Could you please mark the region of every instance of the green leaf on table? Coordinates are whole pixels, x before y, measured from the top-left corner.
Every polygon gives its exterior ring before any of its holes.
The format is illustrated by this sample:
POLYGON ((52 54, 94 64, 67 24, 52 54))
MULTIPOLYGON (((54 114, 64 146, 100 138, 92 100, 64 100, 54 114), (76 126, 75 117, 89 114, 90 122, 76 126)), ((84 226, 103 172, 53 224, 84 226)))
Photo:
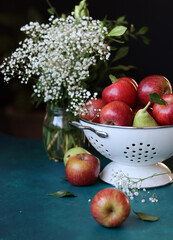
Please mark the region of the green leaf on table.
POLYGON ((67 177, 62 177, 60 178, 66 181, 68 181, 67 177))
POLYGON ((75 197, 77 196, 72 193, 68 191, 63 190, 59 190, 61 191, 58 191, 54 193, 46 194, 49 195, 57 197, 75 197))
POLYGON ((148 94, 149 97, 152 102, 162 105, 166 105, 166 102, 162 99, 160 95, 155 92, 153 93, 148 94))
POLYGON ((120 25, 121 26, 117 26, 110 31, 108 35, 108 36, 112 36, 116 37, 121 36, 126 32, 127 28, 127 27, 120 25))
POLYGON ((133 209, 133 211, 141 220, 146 221, 150 221, 155 222, 153 221, 157 221, 160 219, 158 217, 149 215, 141 212, 135 212, 133 209))

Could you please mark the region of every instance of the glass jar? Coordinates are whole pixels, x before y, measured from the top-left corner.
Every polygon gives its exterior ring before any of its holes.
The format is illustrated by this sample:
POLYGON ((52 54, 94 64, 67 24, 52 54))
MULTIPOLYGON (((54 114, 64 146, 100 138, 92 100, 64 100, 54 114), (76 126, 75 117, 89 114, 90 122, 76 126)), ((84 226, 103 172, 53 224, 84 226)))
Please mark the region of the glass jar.
POLYGON ((43 139, 44 145, 50 159, 56 161, 63 161, 63 159, 65 152, 71 148, 84 145, 83 144, 83 140, 84 136, 82 131, 71 126, 69 124, 70 121, 76 120, 72 113, 67 112, 65 108, 60 108, 56 106, 47 105, 47 109, 46 114, 43 123, 43 139))

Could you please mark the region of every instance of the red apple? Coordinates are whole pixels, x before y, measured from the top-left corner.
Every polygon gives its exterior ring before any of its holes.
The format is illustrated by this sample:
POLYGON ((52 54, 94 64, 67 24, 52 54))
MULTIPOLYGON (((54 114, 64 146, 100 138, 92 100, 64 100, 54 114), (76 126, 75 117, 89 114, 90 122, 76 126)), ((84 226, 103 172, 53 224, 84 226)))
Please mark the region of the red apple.
POLYGON ((126 126, 131 126, 133 121, 134 115, 132 110, 129 105, 128 106, 125 102, 119 101, 114 101, 105 105, 102 109, 100 115, 100 123, 109 125, 126 126))
POLYGON ((169 94, 172 93, 172 89, 171 85, 169 81, 166 77, 159 75, 150 75, 152 76, 148 76, 141 80, 141 81, 138 86, 137 95, 137 96, 139 100, 142 105, 146 105, 150 99, 149 98, 148 94, 155 92, 161 96, 165 94, 169 94))
POLYGON ((126 80, 132 83, 136 90, 137 90, 138 86, 138 84, 133 78, 127 77, 121 77, 117 79, 122 80, 126 80))
POLYGON ((103 107, 106 103, 102 99, 98 98, 99 99, 95 99, 89 100, 87 101, 84 107, 81 111, 80 117, 86 120, 91 121, 97 123, 99 123, 99 118, 100 112, 103 107))
POLYGON ((85 153, 81 153, 83 154, 77 154, 77 155, 70 158, 67 163, 65 169, 66 175, 69 182, 74 185, 79 186, 90 185, 94 183, 98 177, 100 172, 100 163, 99 159, 91 154, 85 153))
POLYGON ((137 92, 135 86, 129 81, 125 80, 121 79, 123 80, 119 80, 104 88, 102 94, 102 99, 107 103, 114 101, 122 101, 126 103, 130 106, 132 107, 136 105, 137 101, 137 92))
POLYGON ((153 115, 156 121, 161 125, 173 125, 173 94, 165 94, 167 95, 163 95, 162 98, 164 100, 165 104, 161 105, 162 104, 154 103, 153 106, 153 115))
POLYGON ((91 211, 92 215, 97 222, 102 225, 106 227, 116 227, 123 223, 128 217, 130 213, 130 202, 128 197, 121 191, 117 189, 113 188, 105 188, 98 192, 94 197, 91 203, 91 211))

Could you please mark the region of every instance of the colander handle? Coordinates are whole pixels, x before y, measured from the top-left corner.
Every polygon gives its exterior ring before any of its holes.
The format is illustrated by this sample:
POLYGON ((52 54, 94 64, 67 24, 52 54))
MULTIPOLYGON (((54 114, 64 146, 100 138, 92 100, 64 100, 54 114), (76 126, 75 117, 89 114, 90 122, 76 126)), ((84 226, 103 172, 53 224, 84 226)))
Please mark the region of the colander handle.
POLYGON ((89 130, 93 132, 97 135, 102 138, 104 138, 108 137, 108 134, 106 132, 95 130, 95 129, 88 126, 84 126, 79 123, 80 122, 73 121, 71 122, 69 122, 69 124, 79 129, 85 130, 89 130))

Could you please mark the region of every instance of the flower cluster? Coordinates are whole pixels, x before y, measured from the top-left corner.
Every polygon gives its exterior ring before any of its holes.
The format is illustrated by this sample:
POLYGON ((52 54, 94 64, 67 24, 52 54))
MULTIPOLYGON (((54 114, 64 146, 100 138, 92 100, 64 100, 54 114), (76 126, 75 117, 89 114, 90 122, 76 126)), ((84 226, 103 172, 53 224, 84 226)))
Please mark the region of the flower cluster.
POLYGON ((151 195, 150 196, 150 191, 147 191, 146 188, 142 188, 142 193, 141 190, 142 182, 149 178, 151 178, 157 175, 153 175, 146 178, 131 178, 126 174, 121 171, 119 172, 114 172, 113 170, 112 177, 113 185, 117 188, 119 189, 129 196, 130 200, 132 200, 136 197, 141 197, 141 202, 144 203, 146 202, 146 196, 150 202, 158 202, 158 199, 156 195, 156 191, 151 195))
POLYGON ((96 98, 97 93, 92 94, 91 92, 87 90, 87 79, 89 76, 89 70, 90 66, 95 65, 98 59, 103 60, 108 60, 110 55, 110 47, 105 42, 105 37, 108 33, 107 28, 102 26, 101 21, 95 20, 88 16, 76 19, 73 13, 65 18, 56 18, 52 16, 47 24, 40 24, 37 22, 31 22, 27 25, 21 28, 21 29, 27 36, 24 41, 20 43, 19 47, 14 51, 10 57, 5 59, 0 68, 4 76, 4 81, 8 82, 17 75, 21 82, 27 84, 30 78, 34 78, 33 90, 36 97, 47 103, 56 103, 59 107, 63 107, 77 115, 79 108, 83 106, 86 101, 91 97, 96 98))

